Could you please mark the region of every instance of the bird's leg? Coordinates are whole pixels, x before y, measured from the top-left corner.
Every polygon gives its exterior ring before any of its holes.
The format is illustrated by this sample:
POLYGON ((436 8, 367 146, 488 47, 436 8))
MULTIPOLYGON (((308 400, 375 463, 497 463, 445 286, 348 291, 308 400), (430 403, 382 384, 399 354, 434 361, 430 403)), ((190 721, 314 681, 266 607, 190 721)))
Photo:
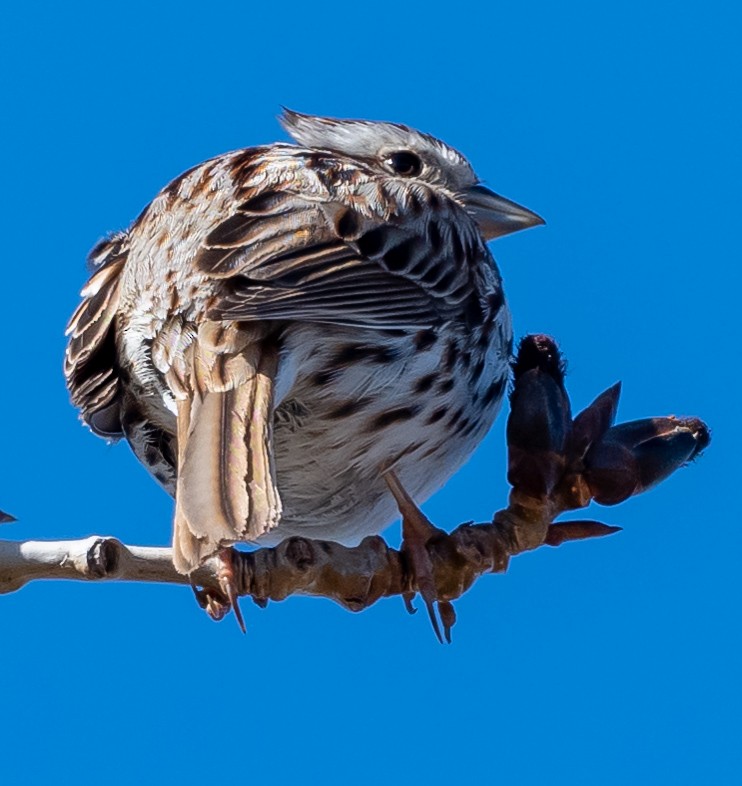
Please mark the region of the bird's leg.
MULTIPOLYGON (((402 517, 402 544, 400 550, 413 583, 421 594, 427 609, 435 633, 439 641, 443 641, 435 607, 438 599, 434 576, 433 566, 427 547, 428 540, 443 532, 429 521, 403 487, 398 477, 393 470, 386 470, 384 477, 396 501, 402 517)), ((439 602, 439 611, 443 611, 442 605, 445 604, 445 618, 441 616, 446 640, 450 643, 450 629, 455 619, 450 602, 439 602)), ((411 603, 414 592, 403 595, 408 612, 415 613, 411 603)))
POLYGON ((219 588, 199 588, 192 584, 192 588, 198 603, 214 621, 221 621, 232 608, 238 624, 243 633, 247 633, 238 598, 233 559, 234 549, 227 547, 221 549, 216 556, 219 562, 217 577, 219 588))

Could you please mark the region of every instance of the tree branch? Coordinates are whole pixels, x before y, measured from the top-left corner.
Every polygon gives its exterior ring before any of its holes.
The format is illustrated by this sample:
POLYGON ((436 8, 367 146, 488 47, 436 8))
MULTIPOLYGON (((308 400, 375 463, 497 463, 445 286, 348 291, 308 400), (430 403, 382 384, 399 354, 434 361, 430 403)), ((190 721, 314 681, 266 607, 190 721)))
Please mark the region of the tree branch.
MULTIPOLYGON (((401 595, 412 612, 411 600, 419 588, 402 552, 388 547, 380 536, 366 537, 357 547, 346 547, 333 542, 292 537, 273 548, 265 548, 250 552, 232 552, 228 565, 231 579, 238 595, 249 595, 261 607, 294 594, 328 597, 352 612, 363 610, 381 598, 401 595)), ((439 530, 425 543, 432 567, 436 601, 445 638, 449 643, 456 616, 451 601, 463 595, 483 573, 505 573, 511 557, 544 544, 559 545, 565 541, 612 534, 620 528, 589 521, 554 524, 550 520, 561 511, 552 505, 533 505, 533 499, 511 492, 510 507, 496 514, 491 523, 462 524, 449 534, 439 530)), ((51 578, 140 581, 188 584, 188 578, 174 570, 171 549, 125 545, 113 537, 94 536, 87 539, 55 542, 29 541, 24 543, 0 542, 0 593, 14 591, 32 579, 51 578)), ((193 585, 198 601, 214 619, 221 619, 234 605, 225 594, 221 581, 226 567, 223 558, 214 557, 205 562, 193 577, 193 585)), ((431 604, 426 603, 437 637, 443 641, 431 604)))
POLYGON ((125 546, 113 537, 93 536, 85 539, 62 541, 44 541, 32 540, 20 542, 0 541, 0 593, 8 593, 17 590, 30 581, 38 579, 65 579, 88 580, 115 579, 188 584, 188 578, 177 573, 173 568, 170 549, 153 547, 125 546))
MULTIPOLYGON (((651 487, 697 456, 709 441, 708 429, 698 418, 651 418, 613 426, 621 386, 613 386, 573 419, 563 380, 563 363, 554 341, 544 336, 527 336, 521 343, 514 369, 514 384, 507 430, 509 456, 508 479, 513 487, 507 507, 495 514, 491 523, 462 524, 449 534, 437 529, 425 545, 433 567, 435 594, 447 639, 456 617, 450 602, 464 594, 483 573, 504 573, 511 557, 530 549, 613 533, 620 529, 594 521, 554 522, 563 512, 585 507, 593 500, 611 506, 651 487)), ((332 542, 293 537, 272 548, 232 552, 227 568, 238 595, 250 595, 259 606, 297 594, 328 597, 353 612, 366 608, 381 598, 400 594, 408 603, 418 588, 404 552, 390 548, 376 535, 351 548, 332 542)), ((94 536, 86 539, 65 541, 0 541, 0 593, 9 593, 36 579, 119 580, 189 584, 191 579, 174 571, 170 548, 127 546, 112 537, 94 536)), ((207 560, 192 577, 198 600, 217 620, 229 611, 230 603, 223 590, 224 555, 207 560)))
MULTIPOLYGON (((380 536, 366 537, 358 547, 346 547, 333 542, 291 537, 275 547, 240 553, 235 563, 239 595, 251 595, 260 606, 269 600, 282 600, 292 594, 329 597, 350 610, 357 611, 384 597, 415 592, 417 588, 407 572, 401 552, 387 546, 380 536)), ((114 537, 93 536, 83 539, 60 541, 0 541, 0 594, 14 592, 34 579, 67 579, 88 581, 111 580, 167 583, 189 585, 190 579, 173 569, 171 548, 125 545, 114 537)), ((567 532, 566 525, 550 525, 532 521, 528 527, 513 519, 511 511, 507 509, 496 515, 492 523, 463 524, 450 533, 433 538, 428 545, 441 598, 451 600, 461 596, 482 573, 501 573, 506 571, 510 557, 543 544, 556 545, 567 540, 611 534, 619 529, 594 522, 579 522, 583 530, 567 532)), ((214 558, 206 561, 194 575, 194 583, 205 588, 219 589, 220 559, 214 558)))

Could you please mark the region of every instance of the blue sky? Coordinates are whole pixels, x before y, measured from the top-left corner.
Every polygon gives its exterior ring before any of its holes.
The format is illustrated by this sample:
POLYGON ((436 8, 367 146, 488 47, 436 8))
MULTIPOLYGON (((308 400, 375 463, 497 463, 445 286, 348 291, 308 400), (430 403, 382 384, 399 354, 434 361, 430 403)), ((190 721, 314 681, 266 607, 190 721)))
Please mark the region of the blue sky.
MULTIPOLYGON (((216 625, 199 612, 186 589, 126 584, 36 583, 0 600, 4 644, 0 652, 0 758, 8 783, 44 783, 63 773, 104 773, 110 783, 151 782, 167 777, 182 782, 430 783, 467 782, 590 784, 740 782, 740 665, 739 362, 740 71, 737 11, 731 3, 630 3, 347 4, 24 4, 5 11, 0 40, 3 81, 4 280, 0 506, 20 518, 2 531, 5 538, 68 538, 103 532, 133 543, 167 543, 172 505, 123 446, 109 447, 79 426, 62 381, 63 328, 85 277, 84 255, 103 233, 126 226, 164 183, 195 163, 226 150, 284 138, 274 119, 281 103, 301 111, 401 121, 435 134, 463 150, 490 187, 544 215, 548 225, 495 243, 518 335, 538 330, 556 335, 569 359, 568 387, 578 408, 619 378, 625 383, 619 419, 672 413, 702 415, 715 432, 707 455, 657 489, 616 508, 589 513, 625 530, 610 538, 519 556, 506 576, 485 577, 459 603, 453 646, 438 646, 422 613, 410 618, 396 599, 354 616, 324 600, 295 598, 262 611, 246 603, 247 639, 232 620, 216 625)), ((487 518, 505 502, 503 419, 465 468, 424 509, 440 527, 487 518)))

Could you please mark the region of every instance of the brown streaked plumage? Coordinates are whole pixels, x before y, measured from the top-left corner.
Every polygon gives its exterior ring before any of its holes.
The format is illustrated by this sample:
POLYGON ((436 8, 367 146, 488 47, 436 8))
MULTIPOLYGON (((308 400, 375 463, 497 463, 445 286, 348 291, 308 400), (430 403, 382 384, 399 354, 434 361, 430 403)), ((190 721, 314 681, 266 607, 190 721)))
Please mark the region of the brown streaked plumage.
POLYGON ((466 158, 436 139, 399 125, 312 117, 287 111, 281 120, 297 144, 277 144, 227 153, 187 171, 161 191, 128 230, 100 243, 91 254, 93 272, 70 323, 65 372, 73 402, 93 432, 111 439, 126 437, 137 456, 175 498, 174 562, 186 574, 226 544, 242 541, 270 543, 296 533, 353 543, 387 525, 395 516, 395 503, 380 473, 392 466, 397 481, 417 500, 425 499, 464 462, 492 424, 505 388, 511 344, 510 317, 486 239, 540 223, 537 216, 481 187, 466 158))

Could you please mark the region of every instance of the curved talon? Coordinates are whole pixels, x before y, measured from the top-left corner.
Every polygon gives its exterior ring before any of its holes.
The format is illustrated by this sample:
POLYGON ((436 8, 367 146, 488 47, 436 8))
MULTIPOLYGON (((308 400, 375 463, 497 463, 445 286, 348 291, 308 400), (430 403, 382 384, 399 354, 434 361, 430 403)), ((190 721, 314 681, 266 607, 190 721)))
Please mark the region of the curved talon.
MULTIPOLYGON (((442 602, 438 602, 433 565, 426 545, 432 537, 442 532, 429 521, 406 491, 393 470, 386 470, 384 477, 396 502, 402 517, 402 530, 403 536, 401 551, 405 565, 424 602, 434 631, 440 643, 444 641, 436 612, 437 601, 447 641, 450 641, 450 628, 443 616, 442 602)), ((413 614, 416 610, 412 605, 413 593, 405 593, 403 597, 407 611, 413 614)))
POLYGON ((210 618, 215 621, 219 621, 224 618, 231 608, 229 598, 222 594, 221 591, 213 588, 200 588, 192 583, 191 585, 194 595, 199 606, 204 609, 210 618))
POLYGON ((229 613, 230 609, 234 610, 235 617, 242 632, 246 634, 246 629, 238 598, 237 585, 234 579, 234 568, 232 559, 233 549, 224 547, 217 555, 220 565, 217 574, 219 588, 209 587, 200 588, 192 582, 191 586, 197 602, 201 608, 205 610, 209 617, 215 621, 220 621, 229 613))
POLYGON ((456 621, 456 614, 453 606, 450 601, 439 601, 439 611, 444 630, 444 635, 447 643, 451 644, 451 629, 456 621))
POLYGON ((436 637, 441 645, 443 642, 443 637, 441 633, 439 623, 436 615, 435 600, 430 600, 423 595, 423 599, 436 637))
POLYGON ((415 593, 411 592, 402 593, 402 598, 407 612, 411 615, 417 614, 417 609, 413 606, 412 602, 414 598, 415 593))
POLYGON ((218 579, 220 587, 227 599, 230 607, 233 609, 237 622, 243 634, 246 634, 246 628, 238 600, 237 587, 234 577, 233 552, 233 548, 224 548, 217 554, 221 564, 218 573, 218 579))

